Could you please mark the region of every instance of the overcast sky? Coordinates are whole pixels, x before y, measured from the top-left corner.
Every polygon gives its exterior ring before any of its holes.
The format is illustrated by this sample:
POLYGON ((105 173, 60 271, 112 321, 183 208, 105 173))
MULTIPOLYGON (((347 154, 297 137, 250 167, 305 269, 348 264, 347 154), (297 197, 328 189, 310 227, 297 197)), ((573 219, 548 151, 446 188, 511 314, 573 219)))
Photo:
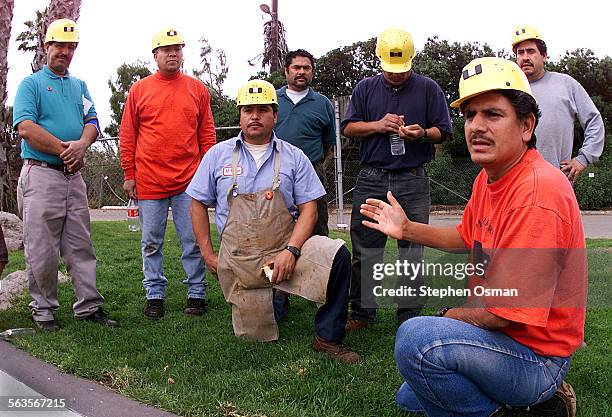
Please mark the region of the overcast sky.
MULTIPOLYGON (((567 51, 580 47, 593 49, 598 57, 612 56, 612 32, 609 21, 610 7, 602 0, 561 1, 535 0, 506 2, 486 0, 446 0, 428 1, 392 0, 312 0, 308 1, 279 0, 279 17, 286 29, 289 49, 305 48, 318 57, 332 49, 371 38, 389 26, 402 26, 412 33, 417 50, 421 50, 427 38, 434 36, 451 41, 488 43, 495 49, 510 49, 511 34, 515 25, 527 23, 537 27, 546 41, 552 58, 557 59, 567 51)), ((233 97, 241 85, 260 69, 260 60, 255 68, 247 62, 263 50, 263 23, 269 18, 259 10, 259 4, 270 0, 170 0, 83 0, 80 19, 81 42, 70 68, 72 74, 86 81, 104 127, 110 122, 109 89, 106 82, 114 76, 119 65, 140 59, 152 63, 151 38, 155 32, 167 26, 176 26, 186 38, 185 68, 190 69, 199 65, 198 39, 205 35, 213 47, 225 49, 228 58, 229 72, 225 87, 226 94, 233 97)), ((50 0, 15 0, 11 48, 9 53, 8 104, 12 105, 19 81, 30 73, 31 56, 18 52, 15 37, 25 28, 23 21, 35 19, 35 10, 47 6, 50 0)))

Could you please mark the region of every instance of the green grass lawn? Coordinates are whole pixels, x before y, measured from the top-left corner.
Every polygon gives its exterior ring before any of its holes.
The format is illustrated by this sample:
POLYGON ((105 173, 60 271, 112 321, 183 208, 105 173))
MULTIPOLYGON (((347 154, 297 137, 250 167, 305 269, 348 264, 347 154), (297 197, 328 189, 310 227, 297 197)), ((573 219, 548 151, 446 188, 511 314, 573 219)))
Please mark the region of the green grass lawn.
MULTIPOLYGON (((91 225, 98 261, 98 287, 106 299, 105 307, 122 325, 116 330, 74 320, 71 309, 74 297, 70 283, 60 286, 60 310, 55 314, 63 330, 53 334, 43 334, 15 339, 14 344, 42 360, 55 364, 63 371, 98 381, 129 397, 183 416, 262 416, 293 417, 406 416, 394 406, 395 392, 401 381, 392 357, 396 324, 394 310, 382 309, 379 324, 359 333, 349 335, 346 342, 366 359, 359 365, 343 365, 311 350, 315 305, 293 296, 289 317, 280 324, 281 339, 277 342, 264 344, 239 340, 233 336, 230 311, 214 278, 209 275, 209 311, 202 317, 186 317, 182 312, 186 298, 178 241, 173 230, 168 231, 165 249, 165 274, 169 279, 165 318, 155 323, 143 317, 144 290, 141 283, 140 234, 128 232, 124 222, 98 222, 91 225)), ((611 416, 612 370, 612 308, 588 309, 586 329, 587 349, 576 352, 568 379, 578 394, 578 415, 584 417, 611 416)), ((612 284, 612 240, 593 240, 588 242, 591 289, 608 295, 612 284)), ((27 293, 11 310, 0 312, 0 329, 30 326, 27 293)), ((23 252, 10 254, 10 262, 5 273, 23 268, 23 252)), ((345 232, 335 235, 349 241, 345 232)))

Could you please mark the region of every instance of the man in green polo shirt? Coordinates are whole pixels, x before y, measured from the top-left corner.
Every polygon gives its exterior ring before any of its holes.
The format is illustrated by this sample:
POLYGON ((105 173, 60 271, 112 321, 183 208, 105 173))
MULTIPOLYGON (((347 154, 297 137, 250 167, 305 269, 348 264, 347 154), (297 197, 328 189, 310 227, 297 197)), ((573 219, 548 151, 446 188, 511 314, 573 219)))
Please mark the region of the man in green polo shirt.
POLYGON ((50 23, 45 39, 47 62, 43 69, 25 78, 20 84, 14 101, 13 124, 22 139, 21 153, 24 163, 20 176, 17 193, 19 210, 23 220, 24 247, 26 258, 26 268, 32 300, 29 306, 34 324, 43 331, 57 331, 59 327, 52 313, 59 308, 57 290, 59 253, 63 259, 71 276, 77 300, 73 307, 76 318, 112 327, 118 323, 109 319, 101 307, 103 299, 96 287, 96 260, 90 236, 90 224, 86 187, 79 170, 83 167, 86 149, 99 137, 99 127, 95 108, 85 83, 69 74, 68 69, 79 42, 78 30, 75 22, 68 19, 60 19, 50 23))
MULTIPOLYGON (((326 189, 324 162, 327 157, 331 155, 336 139, 336 134, 334 110, 329 99, 310 88, 312 82, 314 70, 314 58, 310 53, 302 49, 287 53, 285 61, 285 73, 287 85, 277 90, 279 105, 277 123, 274 130, 278 137, 301 149, 311 161, 319 178, 326 189)), ((317 200, 317 209, 318 219, 312 234, 317 235, 328 236, 328 212, 326 195, 317 200)))

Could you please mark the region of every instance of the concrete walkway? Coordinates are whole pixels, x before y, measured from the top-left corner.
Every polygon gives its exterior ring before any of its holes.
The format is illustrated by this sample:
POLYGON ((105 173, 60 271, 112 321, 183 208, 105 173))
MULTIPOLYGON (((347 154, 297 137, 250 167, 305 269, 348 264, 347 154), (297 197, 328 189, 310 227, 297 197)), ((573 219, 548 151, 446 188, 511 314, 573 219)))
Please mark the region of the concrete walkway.
MULTIPOLYGON (((585 236, 588 238, 612 238, 612 212, 583 212, 582 217, 585 230, 585 236)), ((117 221, 126 220, 126 214, 125 210, 119 209, 102 209, 98 210, 90 210, 91 221, 117 221)), ((430 216, 430 224, 438 226, 452 226, 458 224, 461 220, 461 215, 458 213, 454 214, 442 213, 432 213, 430 216)), ((330 229, 338 230, 338 221, 336 213, 330 213, 329 220, 329 225, 330 229)), ((345 211, 344 220, 345 224, 350 225, 350 211, 345 211)), ((214 221, 214 217, 210 218, 214 221)))
POLYGON ((55 367, 47 363, 43 362, 16 348, 0 338, 0 417, 160 417, 178 417, 176 415, 147 406, 120 395, 100 384, 71 375, 62 373, 55 367), (55 404, 65 403, 65 407, 58 409, 48 408, 42 409, 30 408, 25 411, 9 411, 9 401, 25 400, 29 398, 50 399, 55 404))

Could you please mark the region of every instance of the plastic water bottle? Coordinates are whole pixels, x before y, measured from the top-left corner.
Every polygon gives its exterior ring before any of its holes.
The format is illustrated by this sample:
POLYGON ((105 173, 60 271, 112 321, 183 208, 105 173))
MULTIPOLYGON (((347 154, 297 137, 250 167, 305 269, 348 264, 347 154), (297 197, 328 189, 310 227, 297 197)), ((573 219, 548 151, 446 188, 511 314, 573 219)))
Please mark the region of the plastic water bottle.
POLYGON ((16 328, 14 329, 9 329, 0 333, 0 337, 6 340, 10 339, 11 337, 20 336, 27 336, 36 334, 35 329, 31 328, 16 328))
POLYGON ((399 134, 395 133, 391 133, 389 136, 390 140, 391 152, 392 155, 404 155, 405 153, 405 144, 403 139, 401 139, 399 134))
POLYGON ((136 232, 140 230, 139 209, 138 204, 138 200, 134 199, 130 199, 127 206, 127 210, 128 230, 136 232))

